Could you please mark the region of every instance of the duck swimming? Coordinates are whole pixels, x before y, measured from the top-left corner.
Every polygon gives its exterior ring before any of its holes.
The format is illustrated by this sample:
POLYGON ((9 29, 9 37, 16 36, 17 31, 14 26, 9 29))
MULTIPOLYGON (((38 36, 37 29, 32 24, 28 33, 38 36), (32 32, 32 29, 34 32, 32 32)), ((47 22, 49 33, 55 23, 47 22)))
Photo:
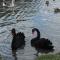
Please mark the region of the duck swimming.
POLYGON ((37 32, 37 36, 31 40, 31 46, 35 48, 37 51, 37 53, 42 52, 46 53, 51 52, 55 49, 52 48, 55 46, 53 46, 51 41, 48 39, 44 38, 40 38, 40 32, 37 28, 33 28, 32 30, 32 34, 34 34, 34 32, 37 32))

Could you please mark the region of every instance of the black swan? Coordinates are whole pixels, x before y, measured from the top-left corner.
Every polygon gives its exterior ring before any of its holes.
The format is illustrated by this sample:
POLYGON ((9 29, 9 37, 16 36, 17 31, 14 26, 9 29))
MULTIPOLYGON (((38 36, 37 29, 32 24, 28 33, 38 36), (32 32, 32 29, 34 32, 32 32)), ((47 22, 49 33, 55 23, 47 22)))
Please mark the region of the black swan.
POLYGON ((54 45, 53 47, 52 42, 48 39, 44 38, 40 38, 40 33, 38 29, 36 28, 32 29, 32 31, 33 35, 36 30, 37 34, 37 37, 36 37, 31 40, 31 46, 35 48, 37 50, 37 54, 40 52, 49 53, 47 52, 51 52, 55 49, 53 49, 54 45))
POLYGON ((11 46, 12 50, 12 52, 15 56, 16 54, 17 49, 19 49, 23 47, 24 49, 25 43, 25 36, 23 32, 18 32, 17 34, 15 29, 14 27, 11 31, 13 37, 11 46))

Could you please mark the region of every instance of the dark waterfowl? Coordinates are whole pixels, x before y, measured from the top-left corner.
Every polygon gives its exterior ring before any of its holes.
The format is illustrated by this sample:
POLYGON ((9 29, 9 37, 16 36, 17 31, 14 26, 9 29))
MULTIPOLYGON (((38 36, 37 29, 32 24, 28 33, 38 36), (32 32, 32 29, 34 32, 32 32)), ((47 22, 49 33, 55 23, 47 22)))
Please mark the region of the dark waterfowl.
POLYGON ((45 5, 46 4, 48 7, 49 5, 49 1, 46 1, 45 5))
POLYGON ((16 32, 14 28, 13 28, 11 32, 12 32, 13 37, 12 44, 11 46, 12 50, 16 50, 20 48, 24 45, 25 45, 25 37, 24 33, 21 32, 17 33, 16 32))
POLYGON ((12 54, 15 55, 16 55, 16 51, 19 49, 24 48, 25 44, 25 36, 23 32, 18 32, 17 34, 14 27, 11 31, 13 38, 11 46, 12 50, 12 54))
POLYGON ((52 48, 55 46, 53 46, 51 41, 48 39, 44 38, 40 38, 40 33, 38 29, 36 28, 32 29, 32 31, 33 35, 36 30, 37 34, 37 37, 33 38, 31 41, 31 46, 35 48, 39 54, 39 52, 45 52, 46 53, 51 52, 55 49, 52 48))

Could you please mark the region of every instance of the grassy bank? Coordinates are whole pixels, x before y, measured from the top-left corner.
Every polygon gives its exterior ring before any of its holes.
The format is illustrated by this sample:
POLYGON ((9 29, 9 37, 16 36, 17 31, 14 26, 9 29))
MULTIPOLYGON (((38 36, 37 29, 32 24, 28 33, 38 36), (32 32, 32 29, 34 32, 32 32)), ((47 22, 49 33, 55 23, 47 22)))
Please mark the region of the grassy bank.
POLYGON ((42 55, 36 58, 38 59, 35 60, 60 60, 60 54, 49 54, 47 55, 42 55))

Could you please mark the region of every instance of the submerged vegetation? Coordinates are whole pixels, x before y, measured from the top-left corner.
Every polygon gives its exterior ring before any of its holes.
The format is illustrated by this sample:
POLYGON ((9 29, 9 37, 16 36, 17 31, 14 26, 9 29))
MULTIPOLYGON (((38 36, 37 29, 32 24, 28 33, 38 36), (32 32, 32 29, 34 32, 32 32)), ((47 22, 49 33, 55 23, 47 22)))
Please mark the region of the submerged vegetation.
POLYGON ((51 54, 43 55, 39 56, 36 60, 60 60, 60 54, 59 53, 57 54, 51 54))

